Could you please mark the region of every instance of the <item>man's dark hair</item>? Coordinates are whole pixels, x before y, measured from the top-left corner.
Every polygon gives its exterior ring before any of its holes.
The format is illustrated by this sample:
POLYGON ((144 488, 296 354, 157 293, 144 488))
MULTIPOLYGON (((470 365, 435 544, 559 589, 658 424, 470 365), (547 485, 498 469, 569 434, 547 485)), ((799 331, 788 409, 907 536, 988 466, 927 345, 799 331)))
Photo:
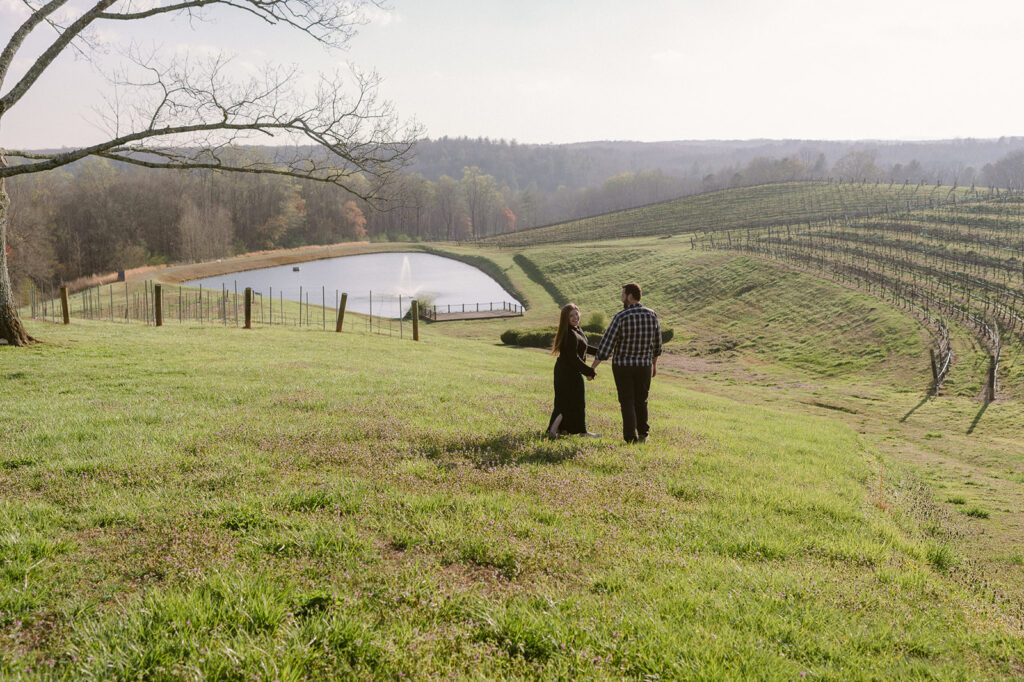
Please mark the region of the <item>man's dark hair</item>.
POLYGON ((636 283, 631 282, 626 284, 622 287, 624 293, 632 297, 635 301, 640 301, 642 293, 640 285, 636 283))

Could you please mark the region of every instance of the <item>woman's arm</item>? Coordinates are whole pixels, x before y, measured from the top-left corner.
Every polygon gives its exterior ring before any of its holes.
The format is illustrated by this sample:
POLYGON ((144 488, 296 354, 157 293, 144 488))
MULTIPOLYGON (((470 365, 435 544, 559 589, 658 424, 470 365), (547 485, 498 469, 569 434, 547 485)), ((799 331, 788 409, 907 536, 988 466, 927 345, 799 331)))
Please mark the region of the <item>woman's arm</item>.
MULTIPOLYGON (((586 339, 581 332, 575 329, 570 329, 563 339, 562 346, 560 349, 560 356, 570 362, 576 371, 587 376, 593 376, 595 373, 593 369, 587 365, 585 361, 580 358, 580 351, 581 347, 586 347, 586 339)), ((585 358, 585 349, 583 352, 585 358)))

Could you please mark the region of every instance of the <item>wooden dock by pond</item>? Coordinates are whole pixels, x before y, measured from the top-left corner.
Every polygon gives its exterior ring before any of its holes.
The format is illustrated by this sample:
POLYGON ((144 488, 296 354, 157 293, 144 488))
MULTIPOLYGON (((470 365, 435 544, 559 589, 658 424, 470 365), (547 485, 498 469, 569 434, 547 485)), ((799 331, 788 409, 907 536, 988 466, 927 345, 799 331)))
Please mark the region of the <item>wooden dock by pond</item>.
POLYGON ((475 320, 514 317, 522 316, 524 309, 521 305, 504 302, 497 303, 479 303, 447 305, 440 305, 422 306, 420 313, 422 318, 435 322, 463 320, 475 320))

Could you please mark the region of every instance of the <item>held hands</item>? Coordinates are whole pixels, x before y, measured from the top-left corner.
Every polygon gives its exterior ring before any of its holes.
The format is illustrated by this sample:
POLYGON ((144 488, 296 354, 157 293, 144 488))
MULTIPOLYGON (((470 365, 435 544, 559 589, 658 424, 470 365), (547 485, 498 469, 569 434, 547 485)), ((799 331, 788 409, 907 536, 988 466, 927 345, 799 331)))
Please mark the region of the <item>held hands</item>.
POLYGON ((595 373, 593 375, 589 376, 587 376, 587 381, 593 381, 596 377, 596 370, 595 373))

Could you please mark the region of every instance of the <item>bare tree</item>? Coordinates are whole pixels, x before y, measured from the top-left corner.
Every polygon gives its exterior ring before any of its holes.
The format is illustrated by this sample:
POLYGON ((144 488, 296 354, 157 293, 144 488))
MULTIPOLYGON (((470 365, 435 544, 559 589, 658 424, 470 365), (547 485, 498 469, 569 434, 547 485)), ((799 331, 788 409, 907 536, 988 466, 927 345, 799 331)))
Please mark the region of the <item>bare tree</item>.
POLYGON ((459 221, 460 205, 460 187, 458 181, 446 175, 442 175, 437 183, 436 196, 438 216, 438 223, 443 229, 443 237, 450 241, 454 238, 456 225, 459 221))
MULTIPOLYGON (((3 182, 9 177, 52 170, 92 155, 149 168, 181 169, 194 168, 283 175, 335 183, 366 201, 376 200, 380 188, 405 164, 419 131, 415 125, 402 126, 389 103, 377 99, 377 74, 357 72, 322 78, 312 93, 299 92, 296 70, 271 66, 255 77, 240 77, 226 57, 216 57, 204 62, 146 54, 134 48, 124 54, 123 69, 112 77, 116 93, 108 114, 109 139, 100 143, 54 153, 37 153, 27 150, 0 150, 0 339, 18 347, 32 342, 18 316, 7 266, 6 238, 10 201, 3 182), (275 147, 273 154, 239 153, 239 146, 249 144, 259 134, 287 145, 275 147)), ((42 5, 26 0, 31 14, 14 30, 0 55, 0 122, 27 94, 60 54, 73 49, 88 58, 96 56, 87 32, 107 22, 144 21, 167 15, 196 20, 215 8, 252 15, 272 25, 292 28, 329 47, 341 48, 352 38, 367 5, 379 0, 162 0, 141 4, 126 0, 90 0, 76 17, 62 23, 58 12, 73 0, 50 0, 42 5), (6 82, 12 64, 35 31, 50 28, 57 36, 38 54, 28 57, 30 66, 12 86, 6 82)))
POLYGON ((181 199, 181 216, 178 223, 180 246, 180 253, 191 262, 228 255, 233 234, 233 228, 229 211, 224 206, 208 207, 199 207, 187 196, 181 199))
POLYGON ((880 179, 882 174, 876 163, 876 152, 872 150, 856 150, 848 153, 839 159, 833 167, 833 173, 840 178, 854 182, 874 181, 880 179))

